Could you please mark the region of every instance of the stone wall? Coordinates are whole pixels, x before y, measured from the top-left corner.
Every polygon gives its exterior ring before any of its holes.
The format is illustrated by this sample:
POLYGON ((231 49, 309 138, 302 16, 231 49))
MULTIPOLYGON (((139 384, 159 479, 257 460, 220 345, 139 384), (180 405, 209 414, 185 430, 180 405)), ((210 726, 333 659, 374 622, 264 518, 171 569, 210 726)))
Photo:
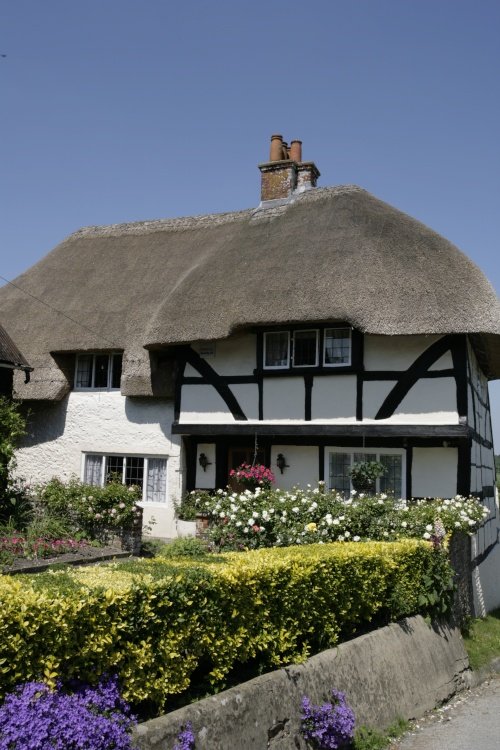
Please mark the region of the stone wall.
POLYGON ((140 750, 171 750, 182 725, 190 720, 196 733, 196 750, 305 750, 306 746, 299 732, 301 699, 305 694, 316 704, 327 701, 332 687, 344 691, 356 715, 357 725, 385 728, 398 716, 407 719, 419 717, 467 685, 469 679, 468 660, 459 631, 446 625, 431 627, 418 616, 385 627, 315 656, 300 665, 293 665, 259 677, 236 687, 140 725, 135 732, 140 750))

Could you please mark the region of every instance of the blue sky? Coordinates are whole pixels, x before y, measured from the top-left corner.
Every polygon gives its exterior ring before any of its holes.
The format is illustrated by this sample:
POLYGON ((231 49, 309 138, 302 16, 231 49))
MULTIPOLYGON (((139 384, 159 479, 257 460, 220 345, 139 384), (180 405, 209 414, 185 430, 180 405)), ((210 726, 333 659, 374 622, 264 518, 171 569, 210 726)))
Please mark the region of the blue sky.
MULTIPOLYGON (((304 159, 315 161, 321 172, 320 185, 355 183, 428 224, 464 250, 479 265, 500 293, 499 231, 500 161, 500 3, 496 0, 310 0, 307 4, 293 0, 226 0, 170 2, 163 0, 4 0, 0 8, 0 61, 0 275, 12 279, 42 257, 64 237, 81 226, 240 209, 258 204, 260 179, 257 164, 267 159, 270 134, 278 132, 287 140, 302 139, 304 159)), ((497 452, 500 447, 500 386, 498 382, 491 387, 497 452)))

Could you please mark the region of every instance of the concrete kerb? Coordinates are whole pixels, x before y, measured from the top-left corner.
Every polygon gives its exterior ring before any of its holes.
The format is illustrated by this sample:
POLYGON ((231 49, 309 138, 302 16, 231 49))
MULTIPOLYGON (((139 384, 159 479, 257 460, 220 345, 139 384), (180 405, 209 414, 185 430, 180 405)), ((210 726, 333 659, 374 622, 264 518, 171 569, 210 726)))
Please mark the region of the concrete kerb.
POLYGON ((307 746, 300 734, 300 703, 304 694, 317 704, 327 701, 332 688, 343 691, 355 712, 357 724, 383 729, 400 716, 405 719, 418 718, 472 683, 467 654, 459 630, 447 625, 429 625, 418 615, 382 628, 314 656, 304 663, 277 670, 138 726, 134 735, 140 750, 171 750, 182 725, 191 722, 196 735, 196 750, 305 750, 307 746))

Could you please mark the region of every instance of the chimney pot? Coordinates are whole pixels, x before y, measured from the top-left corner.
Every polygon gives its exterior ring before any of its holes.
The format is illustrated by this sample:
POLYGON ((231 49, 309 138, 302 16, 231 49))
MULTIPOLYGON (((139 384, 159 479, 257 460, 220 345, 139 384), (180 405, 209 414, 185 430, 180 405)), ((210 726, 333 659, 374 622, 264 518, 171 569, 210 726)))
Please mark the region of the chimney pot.
POLYGON ((274 134, 271 136, 270 157, 270 162, 282 160, 283 143, 282 140, 282 135, 278 134, 274 134))
POLYGON ((302 160, 302 141, 298 140, 292 140, 290 145, 289 154, 289 158, 296 162, 300 163, 302 160))

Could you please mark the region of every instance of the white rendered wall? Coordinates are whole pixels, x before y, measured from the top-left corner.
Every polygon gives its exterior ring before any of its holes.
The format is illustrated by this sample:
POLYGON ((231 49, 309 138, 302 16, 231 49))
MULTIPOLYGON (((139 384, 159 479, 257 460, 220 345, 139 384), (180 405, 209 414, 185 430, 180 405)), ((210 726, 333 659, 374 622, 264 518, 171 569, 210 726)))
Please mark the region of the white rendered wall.
POLYGON ((216 446, 212 443, 200 443, 197 445, 196 458, 196 474, 195 487, 198 489, 211 489, 215 488, 216 478, 216 446), (204 471, 199 462, 199 457, 201 453, 204 453, 209 463, 204 471))
MULTIPOLYGON (((364 364, 366 370, 407 370, 417 358, 421 354, 432 344, 441 337, 436 335, 424 336, 398 336, 364 335, 364 364)), ((431 369, 444 369, 452 366, 451 355, 447 352, 431 369)))
POLYGON ((413 451, 412 472, 412 496, 417 497, 455 497, 457 490, 457 466, 458 452, 456 448, 435 447, 429 448, 421 448, 415 447, 413 451))
MULTIPOLYGON (((256 334, 244 333, 246 334, 236 334, 227 339, 221 340, 214 342, 214 354, 205 359, 215 371, 221 375, 244 375, 252 373, 256 366, 256 334)), ((192 347, 198 352, 202 351, 199 345, 195 343, 192 347)), ((191 374, 198 374, 196 371, 191 374)), ((187 369, 185 374, 188 375, 187 369)))
POLYGON ((63 480, 82 476, 83 454, 87 452, 143 455, 167 457, 167 495, 165 503, 144 503, 144 519, 146 523, 153 517, 157 520, 151 532, 155 536, 169 537, 175 536, 174 503, 180 499, 182 491, 182 473, 180 463, 180 436, 170 436, 173 417, 173 404, 165 400, 132 399, 123 397, 118 391, 106 392, 73 392, 64 401, 47 405, 34 404, 30 407, 29 432, 17 454, 17 475, 32 483, 46 481, 55 476, 63 480))
POLYGON ((318 463, 318 446, 273 445, 271 451, 271 467, 276 479, 275 487, 287 490, 297 485, 304 487, 309 483, 316 487, 318 479, 319 468, 318 463), (282 475, 276 464, 276 460, 279 453, 283 454, 289 467, 284 469, 282 475))
POLYGON ((349 421, 355 421, 356 389, 356 375, 339 374, 335 376, 321 376, 314 379, 311 397, 311 414, 312 420, 322 422, 349 421))

